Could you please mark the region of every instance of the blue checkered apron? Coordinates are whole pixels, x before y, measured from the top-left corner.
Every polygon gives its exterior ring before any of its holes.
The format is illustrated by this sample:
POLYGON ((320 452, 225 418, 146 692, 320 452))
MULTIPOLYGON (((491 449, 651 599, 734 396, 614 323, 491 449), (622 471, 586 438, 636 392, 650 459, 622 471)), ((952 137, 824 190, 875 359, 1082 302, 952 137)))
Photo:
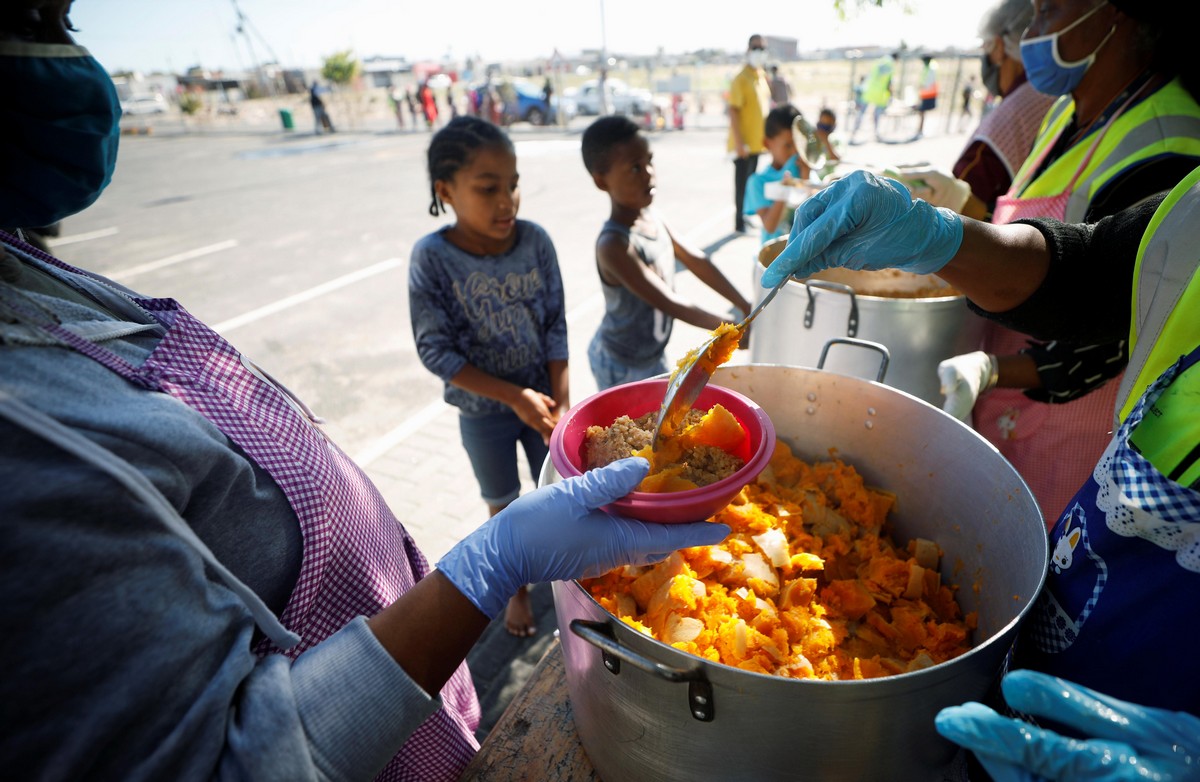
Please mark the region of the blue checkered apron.
POLYGON ((1200 678, 1193 674, 1192 656, 1200 644, 1200 494, 1165 477, 1130 444, 1129 438, 1149 408, 1175 379, 1200 361, 1199 347, 1167 370, 1145 393, 1105 450, 1091 477, 1078 492, 1050 532, 1051 563, 1046 586, 1021 634, 1016 666, 1036 668, 1126 700, 1172 709, 1200 712, 1200 678))

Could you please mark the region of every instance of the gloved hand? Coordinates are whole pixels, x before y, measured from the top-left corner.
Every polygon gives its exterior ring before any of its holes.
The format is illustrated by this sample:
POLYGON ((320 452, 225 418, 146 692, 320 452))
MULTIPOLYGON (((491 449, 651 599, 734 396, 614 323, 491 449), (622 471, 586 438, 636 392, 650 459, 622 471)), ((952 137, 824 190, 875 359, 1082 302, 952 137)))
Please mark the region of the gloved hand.
POLYGON ((961 214, 971 194, 970 184, 951 175, 933 168, 901 168, 896 178, 908 187, 913 197, 922 199, 936 207, 945 207, 961 214))
POLYGON ((914 201, 906 188, 898 182, 859 170, 844 177, 805 201, 796 211, 788 244, 763 274, 762 285, 770 289, 790 275, 805 277, 827 268, 842 267, 857 270, 895 268, 920 274, 937 272, 951 260, 961 246, 963 233, 961 218, 950 210, 934 208, 924 201, 914 201))
POLYGON ((436 566, 485 615, 494 619, 520 587, 530 583, 598 576, 621 564, 643 565, 661 560, 677 549, 718 543, 731 532, 727 525, 702 521, 682 524, 653 524, 611 515, 598 508, 632 492, 649 471, 649 462, 640 458, 629 458, 537 490, 519 498, 452 548, 436 566))
POLYGON ((937 369, 941 392, 946 398, 942 406, 945 411, 963 421, 967 420, 980 394, 995 385, 997 367, 993 356, 981 351, 976 351, 971 353, 954 356, 940 362, 937 369))
POLYGON ((944 709, 935 717, 936 730, 948 739, 973 751, 996 782, 1012 782, 1042 779, 1066 782, 1073 780, 1163 782, 1194 780, 1200 775, 1200 719, 1188 714, 1139 706, 1104 695, 1061 679, 1024 669, 1007 674, 1001 685, 1007 704, 1023 713, 1052 719, 1092 738, 1082 740, 1065 737, 1020 720, 1007 718, 976 702, 944 709))

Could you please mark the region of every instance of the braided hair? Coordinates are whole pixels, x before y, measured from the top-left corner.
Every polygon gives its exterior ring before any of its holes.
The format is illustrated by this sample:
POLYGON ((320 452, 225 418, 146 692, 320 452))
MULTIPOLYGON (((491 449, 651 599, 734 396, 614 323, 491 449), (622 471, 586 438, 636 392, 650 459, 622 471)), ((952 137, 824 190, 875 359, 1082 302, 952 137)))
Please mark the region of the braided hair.
POLYGON ((488 121, 474 116, 463 115, 454 118, 433 136, 427 154, 427 161, 432 198, 429 213, 436 218, 447 210, 438 196, 435 185, 437 181, 450 181, 461 168, 469 163, 474 153, 484 146, 499 145, 513 151, 512 141, 500 128, 488 121))

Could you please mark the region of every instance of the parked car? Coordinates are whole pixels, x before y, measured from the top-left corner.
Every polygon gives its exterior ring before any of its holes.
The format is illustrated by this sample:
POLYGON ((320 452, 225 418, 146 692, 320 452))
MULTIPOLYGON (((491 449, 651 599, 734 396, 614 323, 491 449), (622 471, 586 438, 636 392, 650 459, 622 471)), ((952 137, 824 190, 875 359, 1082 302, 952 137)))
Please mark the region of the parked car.
MULTIPOLYGON (((505 82, 494 82, 502 101, 507 94, 511 100, 515 95, 515 104, 506 104, 503 121, 506 125, 515 122, 528 122, 534 125, 543 125, 557 122, 558 112, 563 111, 567 120, 574 116, 574 104, 569 101, 559 101, 558 96, 552 96, 549 107, 543 97, 542 88, 528 80, 520 79, 512 79, 505 82)), ((485 88, 482 83, 471 87, 472 91, 479 91, 485 88)))
MULTIPOLYGON (((624 81, 609 77, 605 82, 609 110, 614 113, 640 115, 652 109, 654 104, 652 95, 648 90, 629 87, 624 81)), ((589 80, 581 85, 572 97, 579 114, 592 116, 601 114, 599 80, 589 80)))
POLYGON ((156 114, 167 113, 168 107, 166 100, 160 93, 151 95, 138 95, 121 102, 122 114, 133 115, 156 114))

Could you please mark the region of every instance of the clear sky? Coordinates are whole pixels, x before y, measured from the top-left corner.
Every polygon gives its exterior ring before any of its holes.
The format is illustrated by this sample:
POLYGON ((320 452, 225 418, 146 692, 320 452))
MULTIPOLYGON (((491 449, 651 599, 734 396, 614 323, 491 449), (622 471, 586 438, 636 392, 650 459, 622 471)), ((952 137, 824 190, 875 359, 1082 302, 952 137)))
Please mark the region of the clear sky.
POLYGON ((886 7, 855 7, 855 0, 846 0, 848 18, 838 19, 831 0, 793 0, 789 2, 739 2, 735 0, 236 0, 176 0, 76 0, 72 14, 79 40, 110 70, 182 70, 198 64, 211 69, 241 70, 274 58, 287 67, 317 67, 326 55, 349 48, 359 56, 402 56, 411 61, 477 55, 487 62, 550 56, 556 48, 567 56, 606 45, 612 53, 649 54, 661 47, 669 54, 706 48, 743 52, 748 35, 755 32, 798 38, 800 50, 859 45, 946 47, 975 45, 978 21, 991 0, 886 0, 886 7), (237 35, 237 7, 245 17, 247 35, 237 35))

